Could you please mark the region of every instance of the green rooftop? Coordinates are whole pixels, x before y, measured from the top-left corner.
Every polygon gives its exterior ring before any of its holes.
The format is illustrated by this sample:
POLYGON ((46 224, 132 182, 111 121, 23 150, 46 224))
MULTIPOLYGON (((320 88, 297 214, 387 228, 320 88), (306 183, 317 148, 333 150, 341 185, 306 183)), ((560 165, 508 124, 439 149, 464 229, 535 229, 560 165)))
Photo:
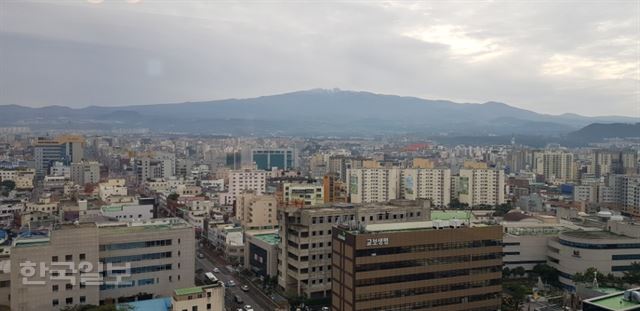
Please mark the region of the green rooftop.
POLYGON ((195 294, 203 293, 203 289, 200 287, 189 287, 191 288, 187 288, 175 289, 174 291, 176 296, 192 295, 195 294))
POLYGON ((448 220, 455 219, 464 220, 468 220, 473 217, 472 216, 470 211, 445 211, 433 210, 435 211, 431 211, 431 220, 448 220))
POLYGON ((617 311, 625 311, 638 310, 640 307, 640 303, 631 301, 627 301, 623 299, 624 296, 622 292, 617 292, 619 293, 611 294, 586 300, 583 302, 585 303, 602 308, 606 310, 617 311))
POLYGON ((268 233, 270 234, 259 234, 254 236, 254 237, 267 243, 271 245, 276 245, 279 243, 280 239, 279 235, 272 233, 268 233))

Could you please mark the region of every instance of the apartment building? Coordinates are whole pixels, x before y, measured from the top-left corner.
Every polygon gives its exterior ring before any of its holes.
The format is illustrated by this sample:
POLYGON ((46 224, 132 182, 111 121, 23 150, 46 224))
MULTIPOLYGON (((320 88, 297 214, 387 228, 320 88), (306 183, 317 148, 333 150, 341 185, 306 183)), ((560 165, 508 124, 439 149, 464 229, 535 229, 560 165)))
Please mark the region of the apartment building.
POLYGON ((277 218, 277 201, 274 195, 257 195, 253 193, 244 193, 237 196, 235 210, 235 218, 245 230, 274 228, 278 225, 277 218))
POLYGON ((74 183, 79 185, 92 184, 98 183, 100 180, 100 163, 95 161, 80 161, 82 162, 72 163, 70 171, 71 173, 71 179, 74 183))
POLYGON ((323 176, 323 195, 324 203, 347 203, 349 200, 347 188, 346 183, 342 182, 339 177, 338 173, 329 173, 323 176))
POLYGON ((339 224, 332 233, 332 307, 333 311, 355 310, 368 311, 397 310, 425 310, 436 311, 455 310, 492 311, 499 310, 501 302, 502 227, 494 225, 464 225, 461 221, 426 221, 379 224, 369 224, 357 227, 339 224))
POLYGON ((195 239, 192 227, 182 219, 169 218, 141 222, 85 223, 56 225, 50 230, 34 231, 23 234, 14 240, 11 251, 11 264, 17 268, 11 270, 11 310, 20 311, 59 310, 65 307, 82 304, 97 304, 121 301, 143 292, 158 296, 171 296, 174 289, 193 286, 195 266, 195 239), (104 268, 105 273, 98 273, 100 268, 104 268))
POLYGON ((240 170, 232 170, 228 172, 228 193, 220 196, 221 204, 226 205, 232 205, 237 196, 244 192, 251 191, 258 195, 263 194, 266 190, 266 185, 267 171, 250 169, 244 169, 240 170))
POLYGON ((280 202, 285 205, 297 205, 308 206, 324 204, 323 194, 324 196, 322 185, 306 183, 285 183, 281 185, 281 191, 278 192, 281 194, 280 202))
POLYGON ((450 203, 451 193, 451 171, 448 169, 441 169, 409 168, 405 169, 393 168, 363 169, 350 169, 348 172, 350 182, 349 193, 352 203, 359 203, 382 202, 395 199, 404 199, 408 200, 425 199, 431 200, 433 205, 438 206, 446 206, 450 203))
POLYGON ((495 169, 461 169, 459 173, 458 185, 456 187, 456 194, 460 202, 468 204, 469 206, 484 205, 495 205, 505 203, 505 177, 503 171, 495 169))
POLYGON ((279 233, 280 239, 278 262, 278 283, 281 289, 290 294, 303 296, 309 298, 325 298, 330 296, 331 283, 332 229, 336 224, 347 223, 365 225, 371 223, 399 223, 409 221, 415 221, 428 220, 430 216, 430 201, 415 201, 397 200, 386 203, 379 203, 362 205, 342 204, 300 208, 294 207, 282 208, 278 210, 280 227, 279 233))
POLYGON ((16 189, 21 189, 25 190, 29 189, 33 189, 33 183, 35 176, 35 169, 12 169, 10 170, 0 170, 0 181, 10 180, 14 182, 16 189))

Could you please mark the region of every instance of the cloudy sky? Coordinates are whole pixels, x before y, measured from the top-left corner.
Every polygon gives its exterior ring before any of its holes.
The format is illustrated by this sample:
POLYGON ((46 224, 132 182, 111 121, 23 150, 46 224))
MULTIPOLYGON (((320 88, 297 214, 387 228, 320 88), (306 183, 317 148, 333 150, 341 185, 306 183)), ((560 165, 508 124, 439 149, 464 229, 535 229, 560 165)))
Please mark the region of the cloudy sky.
POLYGON ((558 114, 567 112, 588 115, 613 115, 640 116, 640 0, 610 1, 430 1, 424 2, 394 1, 308 1, 86 0, 26 1, 0 0, 0 104, 16 104, 32 106, 59 105, 74 106, 147 104, 249 97, 315 88, 336 88, 467 102, 499 101, 538 112, 558 114))

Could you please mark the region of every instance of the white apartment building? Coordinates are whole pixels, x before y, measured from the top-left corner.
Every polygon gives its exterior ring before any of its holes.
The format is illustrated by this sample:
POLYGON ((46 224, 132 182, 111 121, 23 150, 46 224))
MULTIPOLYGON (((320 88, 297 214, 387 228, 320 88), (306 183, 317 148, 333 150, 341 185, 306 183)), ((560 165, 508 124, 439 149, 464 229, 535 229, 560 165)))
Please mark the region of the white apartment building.
POLYGON ((123 221, 142 221, 149 220, 153 218, 153 205, 129 204, 114 204, 102 206, 100 209, 101 214, 106 217, 123 221))
POLYGON ((470 206, 485 205, 495 205, 505 203, 505 177, 503 171, 495 169, 461 169, 459 173, 459 183, 456 189, 459 201, 470 206))
POLYGON ((92 184, 98 183, 100 179, 100 163, 93 161, 80 161, 82 162, 72 163, 71 166, 71 179, 74 183, 79 185, 92 184))
POLYGON ((108 201, 109 197, 116 196, 126 196, 128 192, 127 193, 127 188, 125 185, 126 182, 125 179, 110 179, 106 182, 100 183, 98 186, 98 190, 100 199, 104 202, 108 201))
POLYGON ((226 195, 220 195, 220 203, 223 205, 231 205, 239 194, 247 191, 251 191, 258 195, 263 194, 266 190, 266 185, 267 171, 250 169, 245 169, 241 170, 232 170, 228 172, 228 191, 226 195))
POLYGON ((424 199, 431 200, 432 204, 436 206, 446 206, 450 203, 451 193, 451 171, 448 169, 414 168, 401 169, 397 168, 376 168, 374 169, 364 168, 358 169, 349 169, 347 173, 349 177, 349 190, 352 203, 359 203, 382 202, 395 199, 405 199, 409 200, 424 199))
POLYGON ((284 183, 282 186, 282 203, 288 205, 301 205, 306 206, 319 205, 324 203, 323 188, 321 184, 314 184, 292 183, 284 183))
POLYGON ((16 189, 33 189, 33 181, 35 177, 35 169, 19 169, 17 170, 0 170, 0 181, 9 180, 13 181, 16 185, 16 189))

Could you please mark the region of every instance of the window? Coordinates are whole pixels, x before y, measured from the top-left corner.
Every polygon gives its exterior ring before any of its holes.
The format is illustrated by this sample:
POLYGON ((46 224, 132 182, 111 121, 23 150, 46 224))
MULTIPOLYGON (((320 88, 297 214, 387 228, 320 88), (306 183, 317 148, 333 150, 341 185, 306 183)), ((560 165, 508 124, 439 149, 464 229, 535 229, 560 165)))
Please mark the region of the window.
POLYGON ((79 255, 79 259, 81 260, 85 260, 86 258, 86 254, 83 253, 79 255))
POLYGON ((58 306, 59 304, 59 300, 57 299, 53 299, 52 304, 52 306, 58 306))
POLYGON ((193 306, 192 309, 192 311, 198 311, 198 307, 197 306, 193 306))
POLYGON ((53 292, 57 292, 59 290, 59 286, 57 285, 52 285, 52 290, 53 292))
POLYGON ((211 310, 212 308, 211 303, 208 303, 206 307, 207 307, 207 310, 211 310))
POLYGON ((52 256, 51 262, 57 262, 58 260, 58 256, 52 256))
POLYGON ((73 289, 73 285, 71 284, 66 284, 65 287, 66 290, 71 290, 73 289))
POLYGON ((66 261, 68 262, 73 260, 73 256, 71 255, 66 255, 65 258, 66 261))
POLYGON ((80 296, 80 303, 82 304, 86 302, 86 296, 80 296))
POLYGON ((73 304, 73 298, 71 297, 69 297, 65 299, 65 303, 68 305, 73 304))

